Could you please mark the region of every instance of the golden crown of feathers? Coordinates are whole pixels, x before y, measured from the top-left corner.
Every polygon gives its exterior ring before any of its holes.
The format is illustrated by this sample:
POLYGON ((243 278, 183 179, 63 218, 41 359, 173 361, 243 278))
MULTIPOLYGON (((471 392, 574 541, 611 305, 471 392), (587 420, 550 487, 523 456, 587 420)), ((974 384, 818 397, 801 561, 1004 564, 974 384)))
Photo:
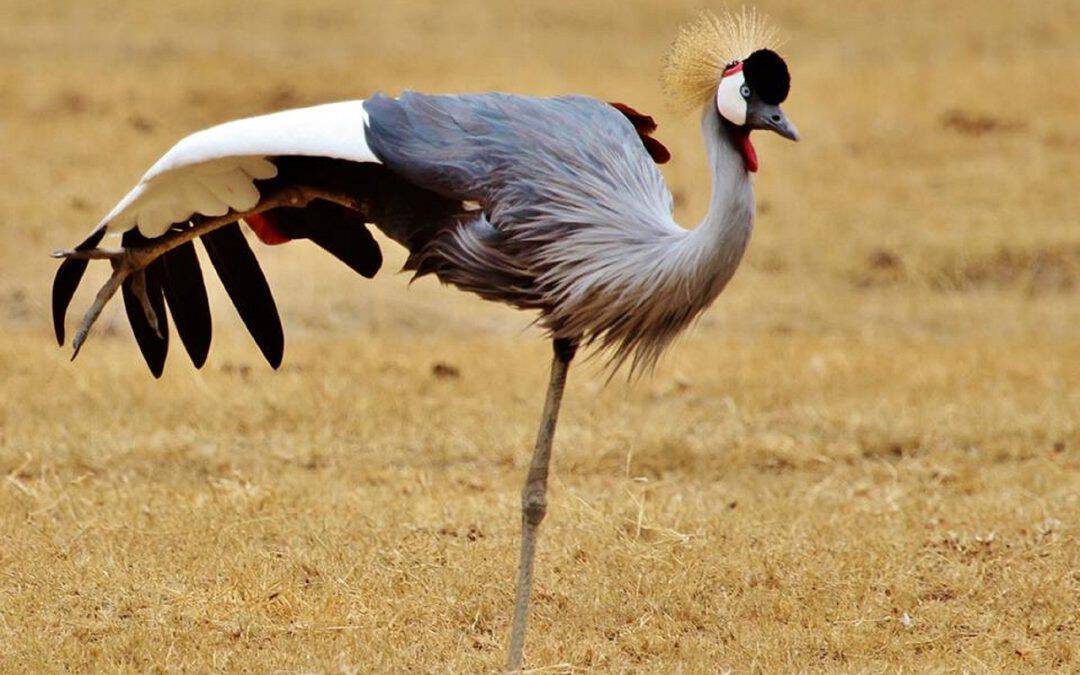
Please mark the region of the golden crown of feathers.
POLYGON ((713 96, 726 66, 747 56, 758 49, 778 49, 783 42, 779 31, 769 23, 768 17, 752 8, 743 7, 737 12, 725 10, 719 15, 704 10, 697 19, 683 26, 668 51, 662 75, 663 88, 674 109, 683 111, 700 106, 713 96))

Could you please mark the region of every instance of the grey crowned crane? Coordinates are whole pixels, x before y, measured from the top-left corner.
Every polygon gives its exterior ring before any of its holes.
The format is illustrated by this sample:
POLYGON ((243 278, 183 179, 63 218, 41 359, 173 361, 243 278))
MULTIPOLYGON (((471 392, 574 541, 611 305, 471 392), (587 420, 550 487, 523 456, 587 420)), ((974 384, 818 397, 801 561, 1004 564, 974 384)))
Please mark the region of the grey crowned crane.
POLYGON ((283 355, 283 330, 269 286, 239 224, 243 220, 265 245, 307 238, 367 278, 381 267, 382 255, 367 226, 373 225, 410 252, 404 268, 491 300, 534 311, 553 341, 554 355, 540 429, 522 493, 522 539, 508 659, 509 670, 520 670, 538 529, 545 515, 550 452, 568 367, 579 346, 610 354, 609 368, 649 369, 678 333, 711 304, 732 277, 749 241, 754 216, 753 173, 759 168, 750 133, 761 128, 796 141, 799 135, 778 106, 788 95, 790 79, 785 61, 773 50, 775 35, 754 12, 718 17, 707 15, 682 30, 673 44, 664 73, 666 92, 677 102, 698 108, 713 183, 708 215, 693 231, 674 222, 672 198, 656 165, 669 159, 665 147, 651 137, 656 123, 629 107, 580 96, 537 98, 501 94, 376 96, 230 122, 192 134, 167 152, 80 245, 53 255, 62 260, 52 288, 53 318, 58 342, 65 343, 65 313, 91 259, 109 260, 114 270, 88 309, 73 339, 76 356, 105 304, 120 290, 136 340, 154 376, 160 376, 169 346, 169 316, 195 367, 204 365, 211 340, 210 311, 194 240, 200 240, 236 309, 266 359, 276 368, 283 355))

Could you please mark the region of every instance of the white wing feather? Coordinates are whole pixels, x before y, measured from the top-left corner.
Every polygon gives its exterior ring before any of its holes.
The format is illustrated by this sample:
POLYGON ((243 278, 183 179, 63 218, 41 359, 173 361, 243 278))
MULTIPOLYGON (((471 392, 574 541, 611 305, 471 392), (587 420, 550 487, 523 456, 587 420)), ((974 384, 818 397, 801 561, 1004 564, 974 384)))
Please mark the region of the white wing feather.
POLYGON ((266 157, 289 155, 320 156, 363 162, 379 163, 366 141, 367 114, 362 99, 284 111, 256 117, 232 121, 197 132, 179 141, 149 169, 137 186, 128 193, 99 224, 112 233, 123 232, 137 226, 143 235, 151 238, 164 234, 173 223, 183 222, 196 214, 211 216, 225 215, 230 208, 241 212, 257 205, 260 195, 253 181, 275 177, 277 169, 266 157))

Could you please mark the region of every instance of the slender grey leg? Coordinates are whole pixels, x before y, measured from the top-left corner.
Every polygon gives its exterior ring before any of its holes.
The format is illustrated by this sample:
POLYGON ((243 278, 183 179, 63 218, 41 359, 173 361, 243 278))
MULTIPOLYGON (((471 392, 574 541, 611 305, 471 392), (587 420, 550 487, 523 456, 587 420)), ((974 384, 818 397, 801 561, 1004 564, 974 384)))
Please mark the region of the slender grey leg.
POLYGON ((549 383, 542 420, 522 494, 522 534, 516 594, 507 670, 518 673, 521 669, 538 528, 546 513, 546 493, 552 444, 569 365, 575 353, 577 344, 574 339, 556 338, 553 345, 554 352, 549 383))

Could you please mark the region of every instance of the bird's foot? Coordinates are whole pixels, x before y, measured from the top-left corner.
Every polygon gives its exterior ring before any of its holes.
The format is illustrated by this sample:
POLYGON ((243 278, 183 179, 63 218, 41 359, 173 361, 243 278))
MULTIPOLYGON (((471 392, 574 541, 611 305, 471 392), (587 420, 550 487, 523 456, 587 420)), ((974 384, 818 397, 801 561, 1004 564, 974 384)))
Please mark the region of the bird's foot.
POLYGON ((175 226, 163 235, 136 246, 123 246, 119 248, 101 248, 57 250, 52 253, 52 257, 60 259, 89 260, 109 260, 114 272, 98 292, 94 301, 83 317, 73 339, 73 359, 77 356, 91 329, 105 306, 127 279, 131 277, 130 289, 140 303, 149 325, 160 335, 159 321, 147 295, 144 270, 157 259, 174 248, 214 230, 246 217, 279 207, 302 208, 316 198, 336 203, 351 209, 363 212, 364 204, 348 193, 323 190, 305 186, 288 186, 264 198, 251 210, 244 212, 232 211, 223 216, 211 217, 196 216, 182 226, 175 226))
POLYGON ((99 259, 110 260, 114 272, 99 290, 93 302, 84 315, 74 336, 72 360, 77 357, 92 327, 100 315, 105 306, 127 279, 131 278, 130 290, 139 301, 149 324, 157 334, 161 335, 159 321, 146 292, 145 268, 168 249, 156 243, 145 247, 124 247, 117 249, 60 250, 53 253, 53 257, 84 260, 99 259))

